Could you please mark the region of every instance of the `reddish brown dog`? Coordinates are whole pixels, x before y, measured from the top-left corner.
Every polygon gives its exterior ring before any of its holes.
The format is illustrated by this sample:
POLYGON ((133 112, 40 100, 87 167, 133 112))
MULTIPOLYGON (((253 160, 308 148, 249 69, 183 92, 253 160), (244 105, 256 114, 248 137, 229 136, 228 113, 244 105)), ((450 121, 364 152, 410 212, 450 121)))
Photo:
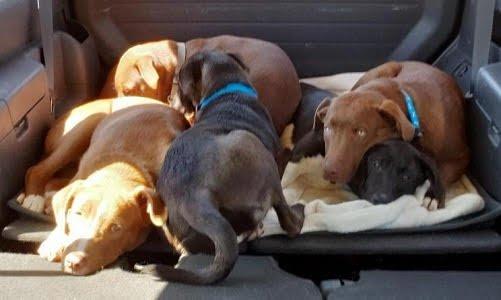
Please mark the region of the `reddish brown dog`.
MULTIPOLYGON (((258 92, 259 97, 271 115, 273 123, 279 135, 291 119, 301 98, 301 92, 296 71, 292 63, 283 50, 273 43, 250 38, 244 38, 227 35, 214 37, 203 39, 194 39, 184 43, 180 43, 170 40, 166 40, 142 44, 132 47, 126 51, 110 74, 101 93, 100 98, 109 98, 128 95, 142 96, 157 99, 182 112, 182 106, 176 100, 178 96, 175 85, 177 74, 184 60, 203 50, 218 50, 235 54, 241 58, 244 64, 249 67, 249 79, 258 92)), ((185 115, 190 119, 191 115, 185 115)))
POLYGON ((327 99, 318 106, 315 120, 324 123, 325 152, 324 175, 327 180, 345 183, 351 179, 365 152, 373 145, 392 138, 401 138, 406 141, 412 141, 415 135, 415 129, 408 118, 403 92, 408 93, 413 99, 414 105, 420 120, 422 136, 416 139, 419 146, 437 161, 442 181, 446 185, 455 181, 464 173, 469 161, 469 151, 466 141, 464 111, 464 101, 461 91, 451 76, 429 65, 418 62, 388 62, 369 71, 357 82, 351 91, 333 100, 327 99))

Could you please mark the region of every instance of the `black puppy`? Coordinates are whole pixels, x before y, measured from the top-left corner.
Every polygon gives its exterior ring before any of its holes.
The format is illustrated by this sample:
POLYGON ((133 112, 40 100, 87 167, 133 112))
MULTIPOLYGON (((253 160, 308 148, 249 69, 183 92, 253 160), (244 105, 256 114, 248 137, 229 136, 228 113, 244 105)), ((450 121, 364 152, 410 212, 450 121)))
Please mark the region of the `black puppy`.
POLYGON ((271 207, 275 208, 281 225, 290 237, 300 234, 304 217, 304 206, 295 206, 293 210, 287 205, 282 191, 279 173, 274 156, 280 152, 280 143, 268 113, 258 100, 257 95, 247 79, 246 67, 236 56, 214 51, 205 51, 192 56, 180 70, 180 83, 181 101, 187 109, 197 109, 195 125, 177 137, 167 152, 157 185, 157 189, 167 208, 168 220, 164 229, 168 239, 180 253, 194 252, 205 234, 214 244, 215 257, 213 263, 204 269, 194 272, 161 265, 149 265, 140 269, 144 273, 151 273, 165 280, 193 284, 211 284, 227 278, 238 256, 237 235, 255 231, 271 207))
POLYGON ((384 204, 392 201, 405 194, 414 194, 417 187, 421 185, 428 179, 431 185, 426 195, 429 198, 438 200, 438 208, 444 207, 444 198, 445 194, 436 165, 432 159, 419 151, 409 143, 399 140, 389 140, 374 146, 367 151, 362 160, 353 179, 349 184, 352 189, 358 196, 375 204, 384 204))
POLYGON ((292 137, 293 148, 290 161, 295 162, 299 162, 302 158, 307 157, 314 156, 318 154, 325 155, 325 148, 323 136, 323 124, 314 121, 316 110, 320 103, 326 98, 331 98, 335 96, 328 91, 320 89, 314 86, 305 83, 301 83, 302 99, 293 117, 292 122, 294 126, 292 137))

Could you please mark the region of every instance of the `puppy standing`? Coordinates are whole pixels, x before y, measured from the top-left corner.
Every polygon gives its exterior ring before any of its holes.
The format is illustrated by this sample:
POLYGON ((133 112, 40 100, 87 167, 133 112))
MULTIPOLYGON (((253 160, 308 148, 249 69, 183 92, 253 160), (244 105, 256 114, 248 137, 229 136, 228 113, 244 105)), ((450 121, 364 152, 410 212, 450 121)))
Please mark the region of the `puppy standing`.
POLYGON ((167 153, 157 185, 157 189, 166 205, 168 212, 165 229, 167 237, 179 252, 184 253, 194 250, 193 246, 203 238, 201 234, 206 235, 214 242, 215 256, 213 263, 206 268, 196 272, 177 269, 166 266, 150 265, 142 268, 142 273, 152 273, 166 280, 194 284, 210 284, 222 280, 228 276, 236 261, 238 253, 237 234, 248 233, 257 228, 271 206, 277 211, 281 225, 292 237, 300 233, 304 217, 302 205, 290 209, 283 196, 278 169, 273 156, 280 150, 279 140, 267 111, 258 101, 256 93, 249 83, 244 66, 237 57, 219 52, 200 52, 190 58, 180 72, 181 99, 187 108, 197 107, 197 118, 194 126, 176 139, 167 153))

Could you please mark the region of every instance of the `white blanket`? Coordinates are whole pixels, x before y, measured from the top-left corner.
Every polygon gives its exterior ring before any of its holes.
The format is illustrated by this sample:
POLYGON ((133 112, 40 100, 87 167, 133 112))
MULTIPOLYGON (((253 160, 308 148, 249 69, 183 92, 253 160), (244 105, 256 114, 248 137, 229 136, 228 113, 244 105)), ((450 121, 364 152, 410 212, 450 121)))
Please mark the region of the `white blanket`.
MULTIPOLYGON (((282 185, 287 202, 291 205, 297 203, 305 203, 305 220, 301 233, 320 231, 326 231, 340 233, 347 233, 378 229, 402 228, 415 227, 438 224, 447 221, 482 210, 485 203, 468 178, 464 176, 447 190, 445 208, 433 211, 429 211, 422 206, 425 194, 430 182, 425 182, 422 187, 417 188, 415 195, 405 195, 388 204, 380 205, 374 205, 367 201, 358 199, 348 188, 332 184, 322 179, 321 168, 322 157, 318 156, 314 158, 306 158, 297 164, 289 163, 282 180, 282 185)), ((263 221, 264 236, 278 234, 285 234, 279 224, 276 213, 272 208, 263 221)))

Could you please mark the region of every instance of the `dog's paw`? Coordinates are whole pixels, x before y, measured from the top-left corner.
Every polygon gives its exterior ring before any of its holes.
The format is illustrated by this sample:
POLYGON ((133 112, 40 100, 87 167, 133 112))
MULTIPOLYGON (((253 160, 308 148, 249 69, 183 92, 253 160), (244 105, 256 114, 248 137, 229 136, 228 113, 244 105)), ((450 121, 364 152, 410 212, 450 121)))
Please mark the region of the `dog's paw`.
POLYGON ((44 211, 45 214, 49 216, 53 216, 53 209, 51 205, 46 205, 44 211))
POLYGON ((289 220, 285 223, 287 224, 282 224, 286 227, 282 227, 287 233, 288 236, 292 238, 298 236, 301 232, 303 226, 305 215, 304 211, 305 207, 302 203, 298 203, 293 205, 290 207, 290 211, 289 220))
POLYGON ((264 226, 262 222, 260 222, 256 228, 252 231, 249 234, 247 240, 253 240, 258 238, 264 235, 264 226))
POLYGON ((24 198, 24 199, 21 205, 25 208, 38 213, 42 213, 44 212, 46 199, 42 196, 38 195, 29 195, 24 198))
POLYGON ((53 196, 58 192, 54 191, 47 191, 44 196, 46 200, 44 209, 44 213, 49 216, 53 216, 53 212, 52 201, 53 196))
POLYGON ((421 205, 429 211, 433 211, 437 210, 439 205, 439 201, 430 197, 425 197, 423 200, 423 204, 421 205))
POLYGON ((60 244, 55 242, 55 241, 48 239, 41 244, 37 251, 37 252, 40 256, 41 257, 51 262, 59 262, 61 259, 63 248, 60 244))
POLYGON ((16 201, 17 202, 20 204, 21 204, 25 201, 24 200, 26 197, 25 193, 21 193, 17 196, 16 201))
POLYGON ((254 229, 255 230, 245 232, 237 236, 237 243, 240 244, 240 243, 256 239, 260 237, 264 234, 264 226, 262 222, 254 229))
POLYGON ((247 239, 248 239, 250 235, 246 234, 248 233, 244 233, 237 236, 237 244, 239 244, 245 241, 247 241, 247 239))
POLYGON ((249 241, 250 240, 256 239, 264 235, 264 226, 262 222, 260 222, 258 226, 252 231, 249 237, 249 241))
POLYGON ((134 271, 141 274, 156 275, 157 275, 157 265, 155 264, 147 264, 145 265, 137 263, 134 266, 134 271))

